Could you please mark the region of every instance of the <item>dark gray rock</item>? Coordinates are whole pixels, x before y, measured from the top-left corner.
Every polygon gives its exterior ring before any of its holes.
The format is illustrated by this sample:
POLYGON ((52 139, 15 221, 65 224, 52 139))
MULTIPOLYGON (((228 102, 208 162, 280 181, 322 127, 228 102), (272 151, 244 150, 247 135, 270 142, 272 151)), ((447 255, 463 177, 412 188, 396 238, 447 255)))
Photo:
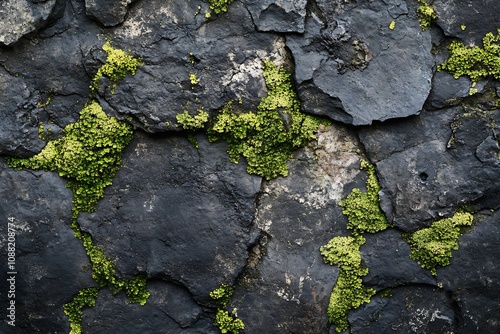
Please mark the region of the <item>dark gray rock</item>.
POLYGON ((306 32, 302 35, 287 35, 287 44, 294 57, 299 96, 304 103, 307 111, 315 114, 327 116, 335 120, 355 125, 360 125, 418 114, 421 110, 431 88, 432 69, 434 62, 431 52, 431 34, 427 31, 423 33, 413 10, 406 13, 404 2, 388 2, 378 1, 341 5, 334 1, 317 1, 317 7, 308 16, 306 22, 306 32), (391 30, 389 26, 393 19, 396 23, 395 29, 391 30), (320 108, 329 103, 331 108, 320 108), (399 12, 406 14, 398 16, 399 12))
POLYGON ((212 320, 204 313, 204 309, 194 302, 187 290, 174 284, 157 281, 148 282, 148 286, 151 296, 144 306, 129 303, 124 293, 114 295, 107 289, 101 291, 96 301, 96 307, 84 310, 82 329, 84 333, 90 334, 107 332, 112 333, 134 334, 138 333, 149 334, 190 333, 195 334, 214 334, 219 332, 212 324, 212 320))
POLYGON ((475 215, 474 226, 459 239, 459 251, 454 251, 450 266, 438 268, 437 273, 438 280, 442 282, 443 288, 451 292, 457 301, 460 311, 460 320, 457 333, 493 333, 497 331, 500 325, 498 316, 500 309, 500 267, 498 263, 498 255, 500 251, 500 230, 499 225, 500 215, 498 211, 492 212, 487 210, 475 215))
POLYGON ((443 71, 439 71, 433 76, 432 83, 432 89, 430 93, 428 101, 431 108, 435 109, 439 109, 456 105, 460 103, 462 98, 469 96, 469 92, 471 87, 471 82, 467 77, 463 76, 457 79, 456 79, 450 74, 443 71))
POLYGON ((308 148, 296 153, 294 161, 290 163, 290 176, 267 182, 258 203, 255 223, 262 232, 259 243, 254 247, 245 273, 239 281, 234 297, 229 309, 236 308, 239 316, 247 325, 246 333, 327 333, 329 326, 327 312, 331 293, 339 268, 325 264, 318 248, 337 235, 345 233, 346 219, 336 204, 345 194, 345 187, 359 175, 359 157, 356 153, 356 139, 350 132, 340 126, 332 126, 321 132, 316 150, 308 148), (341 142, 341 138, 350 138, 341 142))
POLYGON ((378 176, 382 187, 381 198, 381 205, 391 223, 405 231, 414 231, 427 225, 432 221, 452 214, 462 205, 471 204, 476 208, 498 208, 498 194, 500 190, 500 184, 497 177, 500 167, 500 161, 495 151, 493 137, 496 129, 491 127, 499 112, 490 113, 475 111, 466 112, 461 107, 437 112, 427 112, 402 122, 389 123, 361 131, 360 137, 372 161, 376 163, 378 176))
POLYGON ((349 321, 351 325, 351 333, 375 334, 396 333, 454 333, 456 326, 456 317, 458 316, 455 303, 445 291, 433 287, 414 285, 410 285, 391 290, 392 297, 373 297, 371 302, 362 306, 357 310, 351 312, 349 316, 349 321))
POLYGON ((409 258, 410 251, 410 247, 403 239, 400 232, 393 229, 390 229, 374 234, 365 234, 366 242, 361 248, 361 252, 364 265, 369 269, 369 273, 363 279, 366 284, 378 291, 380 291, 404 285, 419 284, 437 285, 435 279, 428 270, 422 268, 414 261, 409 258))
POLYGON ((39 1, 17 0, 5 0, 0 3, 0 44, 7 45, 13 44, 24 36, 35 32, 61 16, 64 10, 66 4, 66 0, 43 0, 39 1))
POLYGON ((273 34, 260 34, 256 32, 251 16, 244 6, 238 2, 232 4, 227 15, 223 15, 214 20, 207 20, 201 15, 195 15, 198 5, 205 9, 206 4, 200 1, 187 2, 183 1, 166 2, 154 1, 142 1, 131 9, 127 21, 109 35, 117 48, 134 50, 134 54, 144 60, 144 65, 139 68, 136 75, 127 77, 117 88, 113 95, 108 88, 100 91, 99 99, 107 111, 123 119, 131 119, 136 126, 150 132, 156 132, 170 130, 179 130, 175 116, 185 110, 195 113, 199 108, 209 112, 219 109, 227 102, 242 100, 241 109, 255 109, 266 92, 262 68, 263 60, 268 59, 283 65, 286 52, 283 38, 273 34), (191 73, 200 81, 195 84, 190 82, 191 73))
POLYGON ((250 229, 255 207, 255 197, 260 189, 261 178, 247 174, 245 163, 236 164, 229 162, 225 144, 209 144, 203 136, 197 137, 201 149, 196 149, 186 139, 173 137, 161 139, 138 134, 124 154, 123 166, 106 192, 105 198, 98 204, 96 213, 81 215, 79 221, 83 230, 90 232, 97 245, 103 247, 107 255, 117 262, 117 271, 120 276, 129 277, 141 272, 153 278, 161 278, 180 283, 186 287, 197 300, 210 300, 209 292, 218 287, 220 282, 231 284, 244 267, 248 253, 247 249, 254 241, 250 229))
POLYGON ((128 7, 134 0, 115 0, 111 1, 107 0, 85 0, 86 14, 90 17, 95 19, 105 26, 114 26, 119 24, 123 22, 127 13, 128 7))
POLYGON ((432 4, 436 11, 438 16, 436 22, 443 30, 446 35, 456 37, 468 45, 477 45, 482 46, 482 38, 489 32, 497 33, 498 25, 498 11, 500 11, 500 2, 493 0, 472 1, 452 0, 435 0, 432 4), (462 30, 462 24, 466 28, 462 30))
POLYGON ((69 226, 71 218, 71 191, 64 186, 64 182, 56 173, 46 172, 15 171, 7 168, 2 160, 0 167, 0 214, 1 225, 0 246, 3 254, 7 255, 8 239, 7 230, 9 226, 15 230, 15 267, 13 271, 18 273, 15 277, 15 299, 16 315, 15 328, 7 324, 5 311, 9 288, 7 280, 11 275, 7 275, 7 256, 5 258, 0 283, 0 296, 4 315, 0 325, 0 332, 16 334, 33 333, 69 333, 69 323, 63 311, 63 304, 68 303, 81 288, 95 286, 89 271, 83 271, 89 264, 88 258, 80 241, 75 238, 69 226), (14 222, 8 226, 9 218, 14 222))
POLYGON ((250 12, 257 29, 257 30, 262 31, 291 32, 296 32, 300 33, 304 32, 307 0, 291 0, 293 1, 267 0, 262 1, 254 0, 248 0, 243 2, 250 12))

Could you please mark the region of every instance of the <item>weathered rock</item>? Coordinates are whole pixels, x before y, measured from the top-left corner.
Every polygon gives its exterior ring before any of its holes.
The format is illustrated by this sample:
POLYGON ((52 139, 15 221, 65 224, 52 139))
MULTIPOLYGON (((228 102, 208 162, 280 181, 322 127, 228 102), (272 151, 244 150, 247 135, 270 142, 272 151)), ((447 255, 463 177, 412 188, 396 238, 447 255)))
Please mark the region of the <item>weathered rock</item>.
POLYGON ((405 231, 413 231, 428 225, 432 221, 451 214, 464 204, 472 204, 478 208, 497 208, 500 185, 497 177, 500 167, 500 162, 494 149, 492 139, 496 130, 491 127, 498 115, 498 111, 492 114, 477 111, 467 113, 460 107, 437 112, 426 112, 419 116, 403 121, 390 123, 363 130, 360 134, 361 141, 364 145, 370 158, 376 163, 378 176, 382 187, 381 206, 392 223, 405 231))
POLYGON ((497 255, 500 251, 500 229, 498 224, 500 217, 499 211, 493 212, 487 210, 475 215, 474 227, 459 239, 459 250, 454 252, 450 266, 437 269, 437 278, 442 284, 444 289, 452 293, 459 307, 461 319, 457 333, 493 333, 497 331, 500 325, 498 316, 500 297, 500 268, 497 255))
POLYGON ((64 10, 66 4, 66 0, 40 0, 36 1, 20 0, 5 0, 0 3, 0 44, 7 45, 13 44, 21 38, 42 28, 52 21, 60 17, 64 10))
POLYGON ((255 208, 255 197, 260 189, 260 177, 247 175, 245 163, 236 164, 229 162, 225 144, 209 144, 203 136, 197 137, 201 149, 196 149, 184 138, 171 138, 159 139, 138 134, 124 154, 123 166, 118 173, 112 186, 107 189, 105 197, 99 204, 95 213, 82 215, 79 220, 83 230, 90 232, 97 245, 103 247, 107 255, 117 262, 117 271, 120 276, 129 277, 145 272, 150 278, 160 278, 180 283, 186 287, 197 300, 210 300, 209 292, 217 288, 220 282, 232 283, 244 267, 248 254, 247 249, 255 241, 249 230, 255 208))
POLYGON ((81 242, 74 237, 73 232, 69 227, 71 216, 71 191, 64 186, 64 182, 56 173, 44 172, 15 171, 7 168, 3 160, 0 164, 0 205, 1 233, 0 246, 3 254, 7 255, 8 240, 7 233, 9 227, 15 231, 15 266, 7 271, 7 257, 5 257, 5 265, 1 275, 0 286, 3 308, 7 307, 5 303, 9 300, 15 300, 15 327, 8 325, 5 310, 4 317, 0 323, 0 332, 17 334, 41 332, 42 333, 69 333, 69 324, 61 306, 71 300, 81 288, 95 286, 89 271, 83 271, 89 263, 81 242), (7 292, 11 289, 7 279, 12 277, 8 272, 15 272, 15 297, 8 299, 7 292))
MULTIPOLYGON (((254 109, 266 94, 266 90, 262 68, 263 60, 269 59, 283 65, 285 53, 283 38, 272 34, 257 34, 250 15, 244 6, 237 2, 232 5, 228 13, 219 17, 215 20, 207 20, 200 15, 195 15, 198 2, 172 2, 142 1, 130 11, 128 20, 110 35, 117 47, 124 49, 132 49, 144 62, 135 75, 128 77, 118 86, 113 94, 109 89, 104 91, 99 98, 107 111, 123 119, 132 119, 135 125, 151 132, 178 130, 175 116, 187 109, 193 113, 200 109, 210 112, 219 109, 227 102, 241 100, 241 109, 254 109), (195 75, 197 82, 191 82, 190 75, 195 75)), ((199 6, 207 5, 199 2, 199 6)))
POLYGON ((84 310, 83 332, 89 334, 106 332, 113 333, 133 334, 140 333, 153 333, 166 334, 175 333, 214 334, 219 332, 212 324, 212 320, 208 318, 203 309, 193 301, 188 291, 181 287, 174 284, 157 281, 148 282, 148 289, 152 294, 144 306, 129 303, 124 293, 113 295, 107 289, 101 291, 96 301, 96 307, 84 310))
POLYGON ((373 297, 371 302, 350 313, 349 318, 352 333, 374 334, 379 333, 448 333, 455 332, 457 318, 455 303, 445 291, 436 288, 423 285, 411 285, 391 290, 392 297, 373 297))
POLYGON ((255 246, 245 274, 240 281, 229 309, 236 307, 240 318, 248 324, 248 333, 327 333, 329 326, 327 312, 331 292, 338 273, 338 268, 325 264, 318 249, 336 235, 343 233, 346 220, 337 204, 345 194, 345 189, 359 173, 359 157, 356 153, 357 146, 355 137, 347 130, 337 126, 332 126, 321 132, 315 153, 311 148, 307 148, 297 154, 294 161, 290 163, 290 175, 286 178, 279 178, 266 184, 259 199, 255 223, 263 233, 259 243, 255 246), (339 140, 347 137, 347 141, 339 140))
POLYGON ((467 77, 463 76, 457 79, 456 79, 450 74, 443 71, 439 71, 433 76, 432 83, 432 89, 430 93, 428 101, 432 109, 439 109, 456 105, 460 103, 462 98, 468 97, 471 86, 471 82, 467 77))
POLYGON ((435 0, 432 4, 436 11, 438 16, 436 22, 443 30, 446 35, 458 38, 466 44, 482 46, 482 39, 486 33, 491 32, 496 33, 499 27, 497 14, 500 9, 500 3, 494 0, 472 1, 450 0, 435 0))
POLYGON ((374 121, 382 121, 414 115, 419 113, 429 93, 434 62, 431 53, 431 34, 427 31, 423 33, 413 10, 407 11, 404 2, 388 2, 378 1, 341 5, 334 1, 317 1, 317 8, 308 15, 304 35, 287 35, 287 44, 293 55, 295 62, 299 96, 304 103, 304 109, 309 112, 330 117, 335 120, 355 125, 370 124, 374 121), (393 20, 397 23, 392 31, 389 26, 393 20), (322 108, 329 104, 331 108, 322 108))
POLYGON ((113 1, 103 0, 85 0, 86 14, 90 17, 95 19, 105 26, 114 26, 119 24, 123 22, 127 13, 128 7, 134 0, 117 0, 113 1))
POLYGON ((293 32, 304 33, 307 0, 294 0, 290 1, 276 0, 266 0, 262 1, 252 0, 248 0, 243 2, 250 12, 256 27, 260 31, 293 32))

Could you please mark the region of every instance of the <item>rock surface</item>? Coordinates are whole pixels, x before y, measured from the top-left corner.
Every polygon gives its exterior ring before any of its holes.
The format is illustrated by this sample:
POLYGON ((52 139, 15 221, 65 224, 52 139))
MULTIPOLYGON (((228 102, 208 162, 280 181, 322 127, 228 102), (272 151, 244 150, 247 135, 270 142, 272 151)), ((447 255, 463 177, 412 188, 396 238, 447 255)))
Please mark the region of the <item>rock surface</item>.
MULTIPOLYGON (((82 333, 221 333, 213 321, 221 308, 245 322, 244 334, 262 333, 333 334, 337 330, 328 318, 329 299, 340 269, 324 263, 319 248, 334 237, 352 235, 339 203, 355 188, 366 190, 367 173, 359 169, 363 158, 375 166, 380 185, 380 205, 391 227, 375 234, 365 233, 366 242, 360 247, 361 265, 369 270, 362 283, 376 292, 370 301, 347 313, 351 333, 491 334, 500 332, 500 267, 497 258, 500 253, 500 162, 499 157, 500 83, 492 77, 479 81, 471 95, 471 80, 436 70, 447 57, 447 45, 454 39, 480 47, 484 35, 499 28, 499 1, 429 0, 439 17, 423 32, 417 14, 417 0, 249 0, 235 1, 217 16, 207 1, 119 0, 0 0, 0 243, 2 258, 8 260, 9 218, 16 233, 16 327, 9 325, 3 311, 0 333, 70 333, 70 323, 62 308, 84 288, 98 286, 91 276, 90 261, 81 243, 70 228, 73 195, 65 186, 68 180, 53 172, 9 169, 4 159, 10 157, 28 157, 41 151, 47 140, 59 138, 67 125, 75 122, 84 104, 96 99, 108 114, 134 125, 134 138, 123 153, 122 166, 93 213, 82 213, 77 221, 115 265, 117 277, 126 279, 145 274, 150 295, 145 305, 129 302, 123 291, 113 295, 108 286, 100 289, 95 307, 83 307, 82 333), (304 113, 321 116, 333 123, 319 128, 316 140, 295 152, 288 164, 289 176, 267 181, 247 173, 245 157, 238 164, 230 163, 225 142, 209 143, 203 131, 185 131, 177 124, 176 115, 186 110, 193 115, 203 109, 211 122, 225 104, 233 100, 240 111, 254 111, 268 92, 261 65, 268 59, 289 70, 304 113), (429 226, 440 218, 452 216, 458 209, 474 212, 473 226, 464 230, 448 266, 437 268, 436 277, 410 258, 406 234, 429 226), (98 79, 98 90, 89 87, 108 56, 102 47, 106 41, 142 61, 135 74, 113 83, 105 76, 98 79), (234 294, 223 307, 209 296, 222 283, 234 286, 234 294)), ((12 299, 5 267, 0 279, 0 307, 5 310, 12 299)), ((286 114, 278 110, 287 127, 286 114)))

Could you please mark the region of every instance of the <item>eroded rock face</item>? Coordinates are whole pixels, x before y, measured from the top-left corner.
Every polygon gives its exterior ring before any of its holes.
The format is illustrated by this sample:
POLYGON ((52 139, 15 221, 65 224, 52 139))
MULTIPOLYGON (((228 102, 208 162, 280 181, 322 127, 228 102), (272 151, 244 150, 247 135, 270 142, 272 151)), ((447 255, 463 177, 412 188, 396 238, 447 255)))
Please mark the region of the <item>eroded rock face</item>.
POLYGON ((293 32, 303 33, 305 28, 305 21, 307 0, 295 0, 289 1, 277 0, 267 0, 263 1, 253 0, 248 0, 244 2, 251 14, 256 28, 260 31, 293 32))
POLYGON ((115 1, 99 0, 85 0, 86 14, 90 17, 95 19, 105 26, 114 26, 119 24, 123 22, 128 11, 128 6, 135 0, 119 0, 115 1))
POLYGON ((250 228, 255 208, 255 197, 260 189, 260 177, 248 175, 244 162, 237 165, 229 161, 223 144, 210 145, 204 137, 198 137, 200 150, 195 149, 190 142, 183 138, 174 138, 157 139, 138 134, 125 154, 122 168, 117 175, 104 200, 100 202, 95 213, 81 216, 80 222, 82 229, 89 232, 97 244, 105 249, 106 254, 117 261, 118 276, 130 277, 143 272, 149 277, 160 278, 181 283, 190 291, 197 300, 209 300, 209 292, 217 288, 220 282, 233 282, 245 265, 249 246, 255 242, 250 228))
POLYGON ((15 326, 7 325, 7 317, 0 322, 0 331, 4 333, 24 333, 33 332, 66 333, 70 330, 67 318, 63 312, 62 305, 71 301, 72 297, 83 287, 97 286, 89 272, 83 269, 90 264, 80 241, 75 239, 69 225, 71 214, 71 191, 65 187, 65 183, 56 173, 44 172, 15 171, 8 168, 2 160, 0 166, 0 218, 3 222, 0 247, 5 255, 5 268, 1 275, 2 305, 7 309, 6 301, 15 300, 15 326), (12 268, 7 269, 7 251, 9 241, 15 250, 15 260, 12 268), (8 240, 8 228, 15 233, 15 241, 8 240), (14 287, 6 280, 14 278, 14 287), (9 290, 15 295, 8 297, 9 290), (16 274, 7 274, 12 271, 16 274))
POLYGON ((422 32, 414 12, 409 10, 404 2, 393 1, 389 6, 383 1, 364 2, 359 4, 348 2, 317 1, 317 5, 309 14, 306 21, 306 32, 302 35, 291 35, 287 37, 287 45, 294 56, 299 95, 304 103, 303 108, 309 112, 320 115, 325 115, 337 121, 355 125, 360 125, 418 114, 421 110, 430 90, 434 62, 431 53, 431 37, 429 32, 422 32), (392 31, 389 26, 392 21, 397 23, 392 31))

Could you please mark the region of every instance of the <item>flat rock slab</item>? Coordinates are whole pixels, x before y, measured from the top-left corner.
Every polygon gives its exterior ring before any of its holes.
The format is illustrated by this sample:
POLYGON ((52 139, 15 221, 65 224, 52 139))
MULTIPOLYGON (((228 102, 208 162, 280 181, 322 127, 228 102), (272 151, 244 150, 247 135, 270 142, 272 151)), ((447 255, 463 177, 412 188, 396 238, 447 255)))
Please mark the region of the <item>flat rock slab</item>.
POLYGON ((79 220, 83 230, 90 232, 97 245, 103 247, 106 254, 116 261, 118 274, 129 278, 140 272, 151 278, 158 277, 183 284, 198 300, 210 300, 209 292, 218 287, 221 282, 232 284, 244 266, 248 255, 247 249, 254 241, 250 229, 255 207, 256 194, 260 191, 261 178, 247 174, 245 163, 235 164, 229 161, 225 144, 209 144, 203 136, 197 137, 200 147, 198 151, 187 139, 173 137, 161 139, 138 134, 124 153, 123 164, 94 214, 82 214, 79 220))
MULTIPOLYGON (((7 255, 7 227, 12 227, 15 233, 15 297, 16 317, 15 327, 7 325, 5 310, 4 317, 0 323, 0 332, 17 334, 32 333, 69 333, 69 322, 63 311, 62 305, 71 301, 81 288, 96 286, 88 270, 83 271, 90 264, 81 242, 75 238, 69 226, 71 219, 71 191, 65 187, 65 182, 54 172, 40 172, 18 171, 7 168, 2 160, 0 168, 0 213, 2 238, 0 244, 3 254, 7 255), (12 221, 12 225, 8 225, 9 217, 12 221)), ((5 267, 1 275, 0 287, 2 291, 2 302, 5 308, 10 285, 7 284, 7 257, 5 257, 5 267)))
POLYGON ((317 7, 307 16, 305 34, 287 36, 287 44, 293 55, 295 62, 299 96, 303 102, 303 108, 309 112, 330 117, 335 120, 354 125, 365 125, 373 122, 419 114, 430 91, 434 61, 431 52, 431 36, 428 30, 423 33, 415 14, 415 9, 409 8, 404 1, 380 1, 340 4, 335 1, 317 1, 317 7), (392 31, 388 26, 394 21, 396 25, 392 31))
POLYGON ((419 116, 395 123, 389 123, 360 131, 360 138, 372 160, 376 164, 378 176, 382 187, 381 198, 381 205, 391 223, 405 231, 413 231, 429 225, 433 221, 445 216, 450 216, 462 205, 471 204, 476 208, 496 208, 500 205, 498 198, 500 183, 498 176, 500 172, 500 161, 498 157, 498 143, 493 139, 495 130, 492 126, 498 117, 498 113, 469 113, 461 107, 434 112, 426 112, 419 116))

